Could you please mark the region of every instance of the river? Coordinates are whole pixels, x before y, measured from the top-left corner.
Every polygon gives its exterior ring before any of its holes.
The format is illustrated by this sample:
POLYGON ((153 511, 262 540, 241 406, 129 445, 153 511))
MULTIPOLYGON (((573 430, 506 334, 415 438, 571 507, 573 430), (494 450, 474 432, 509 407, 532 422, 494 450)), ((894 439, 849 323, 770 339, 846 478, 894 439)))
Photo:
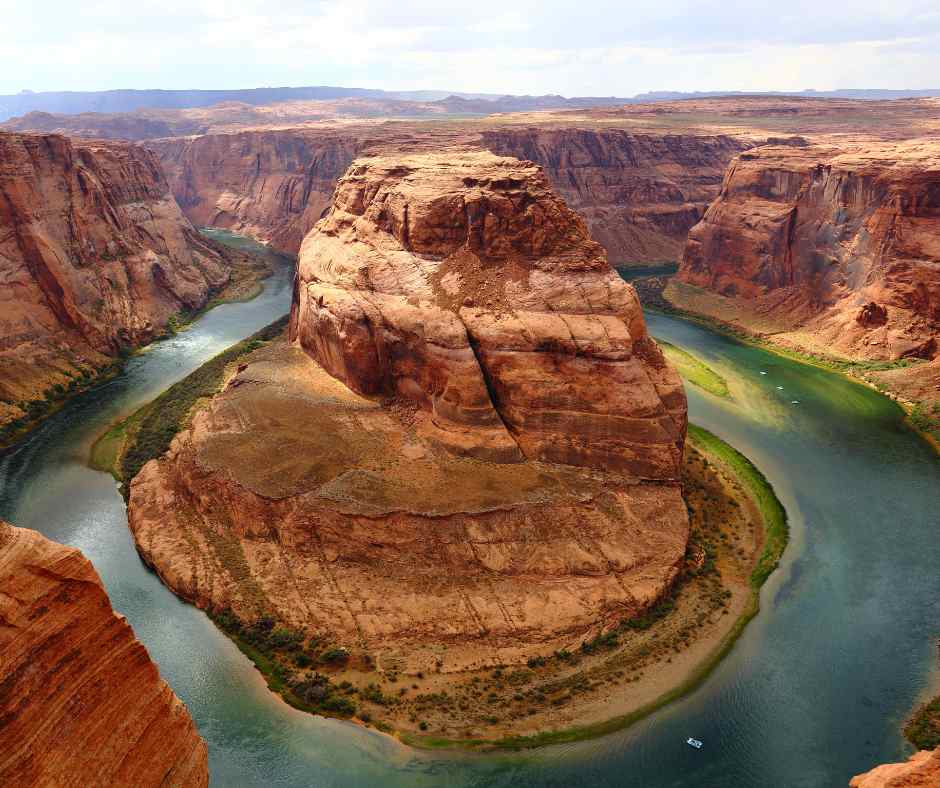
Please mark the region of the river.
POLYGON ((651 333, 695 353, 727 377, 736 401, 730 404, 693 389, 689 393, 690 418, 735 445, 766 473, 789 511, 792 533, 785 560, 762 591, 762 609, 729 655, 699 690, 622 732, 592 741, 517 754, 443 754, 414 751, 374 732, 297 712, 269 693, 254 668, 202 613, 176 599, 140 561, 127 528, 124 504, 111 477, 87 468, 89 445, 108 424, 138 407, 217 353, 288 311, 292 276, 282 265, 254 301, 217 307, 184 332, 129 360, 126 374, 74 399, 17 447, 0 457, 0 516, 81 549, 100 572, 116 610, 126 616, 173 688, 187 705, 208 745, 213 786, 569 786, 786 786, 845 786, 850 775, 907 754, 898 727, 913 704, 935 684, 936 640, 940 630, 940 464, 928 446, 902 426, 900 410, 891 401, 831 373, 783 359, 676 319, 649 315, 651 333), (706 742, 701 751, 684 744, 690 735, 706 742))

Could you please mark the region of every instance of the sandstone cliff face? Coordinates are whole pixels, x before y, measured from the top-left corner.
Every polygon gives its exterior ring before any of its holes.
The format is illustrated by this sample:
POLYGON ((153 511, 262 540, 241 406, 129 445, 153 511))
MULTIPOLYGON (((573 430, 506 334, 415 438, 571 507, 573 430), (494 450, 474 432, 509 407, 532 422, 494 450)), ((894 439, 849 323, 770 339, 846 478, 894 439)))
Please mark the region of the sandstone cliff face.
POLYGON ((733 156, 750 145, 728 136, 709 134, 632 134, 626 131, 583 128, 543 129, 524 127, 499 127, 478 133, 455 126, 431 130, 390 126, 384 130, 373 127, 247 131, 236 134, 211 134, 191 139, 155 140, 148 143, 159 154, 181 206, 195 223, 217 225, 249 234, 295 254, 302 239, 326 210, 336 181, 356 155, 370 147, 383 147, 398 137, 406 137, 423 148, 437 134, 442 148, 457 140, 486 148, 497 154, 527 159, 541 165, 556 189, 587 222, 590 232, 606 248, 613 263, 678 260, 688 229, 700 219, 708 203, 718 194, 724 170, 733 156))
POLYGON ((187 786, 208 785, 207 749, 185 707, 160 678, 156 667, 123 618, 112 612, 108 597, 93 567, 78 551, 49 541, 36 532, 15 528, 0 521, 0 768, 0 784, 11 786, 187 786))
POLYGON ((358 159, 337 186, 332 209, 303 242, 290 332, 327 371, 361 394, 395 396, 418 404, 442 440, 491 459, 532 459, 619 470, 639 477, 677 479, 685 428, 685 398, 681 383, 647 333, 636 294, 610 267, 601 246, 590 239, 583 222, 554 194, 541 170, 532 164, 482 152, 358 159))
POLYGON ((335 183, 364 144, 356 133, 310 132, 302 130, 266 130, 200 136, 193 139, 153 141, 147 144, 159 155, 180 206, 194 223, 225 228, 257 238, 291 254, 296 253, 303 238, 318 220, 329 205, 335 183))
POLYGON ((552 192, 537 166, 475 150, 442 154, 361 158, 340 181, 329 213, 303 243, 291 323, 292 344, 281 340, 242 359, 222 392, 200 411, 163 458, 148 463, 130 485, 129 518, 140 552, 175 592, 208 609, 227 609, 249 623, 262 614, 375 657, 380 667, 417 671, 515 663, 580 642, 587 632, 647 609, 671 585, 684 555, 690 529, 677 475, 687 416, 681 382, 647 334, 634 291, 614 273, 576 215, 552 192))
POLYGON ((928 141, 891 144, 872 142, 853 152, 818 146, 766 146, 741 154, 730 167, 719 197, 691 231, 678 279, 747 304, 749 309, 772 317, 779 323, 778 330, 794 332, 794 342, 821 345, 844 355, 891 360, 906 355, 930 358, 937 354, 937 335, 940 328, 940 158, 928 141))
POLYGON ((586 222, 591 235, 605 247, 613 264, 679 260, 689 229, 700 220, 708 204, 717 196, 727 166, 733 156, 751 145, 727 135, 637 134, 621 129, 566 128, 544 129, 534 127, 502 129, 482 132, 483 145, 496 154, 530 160, 540 165, 560 195, 586 222))
POLYGON ((940 749, 930 751, 921 751, 913 755, 907 762, 881 765, 864 774, 856 776, 850 781, 850 788, 928 788, 932 786, 940 785, 940 749))
POLYGON ((170 316, 182 310, 198 308, 206 302, 211 289, 227 282, 229 269, 218 252, 200 237, 179 210, 154 155, 140 148, 122 144, 73 143, 63 137, 0 134, 0 353, 0 399, 9 403, 40 398, 47 385, 68 383, 70 374, 96 367, 123 348, 142 344, 161 332, 170 316))

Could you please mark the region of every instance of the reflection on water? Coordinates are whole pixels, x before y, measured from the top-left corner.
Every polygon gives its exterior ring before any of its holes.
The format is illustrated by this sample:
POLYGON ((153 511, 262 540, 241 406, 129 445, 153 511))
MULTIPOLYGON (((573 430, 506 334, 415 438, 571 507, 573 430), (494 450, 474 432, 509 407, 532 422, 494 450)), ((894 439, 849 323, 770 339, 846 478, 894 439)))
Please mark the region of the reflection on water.
POLYGON ((783 360, 674 319, 650 316, 651 332, 700 356, 728 378, 737 402, 730 404, 691 389, 690 416, 748 454, 773 482, 790 513, 794 536, 782 568, 763 589, 763 610, 728 657, 700 690, 623 732, 589 742, 508 755, 428 754, 410 750, 383 736, 349 724, 319 719, 294 711, 268 692, 250 664, 202 613, 176 599, 139 560, 128 531, 123 503, 111 478, 84 466, 89 444, 112 420, 145 402, 216 353, 288 311, 291 274, 282 267, 255 301, 216 308, 189 330, 131 360, 126 375, 76 399, 15 450, 0 458, 0 515, 82 549, 102 575, 116 609, 126 615, 173 688, 186 702, 209 746, 213 785, 223 786, 571 786, 845 786, 850 775, 904 752, 897 725, 924 687, 932 655, 931 637, 940 634, 940 539, 940 466, 925 445, 901 426, 898 409, 887 400, 831 374, 783 360), (684 744, 689 735, 704 740, 700 752, 684 744))

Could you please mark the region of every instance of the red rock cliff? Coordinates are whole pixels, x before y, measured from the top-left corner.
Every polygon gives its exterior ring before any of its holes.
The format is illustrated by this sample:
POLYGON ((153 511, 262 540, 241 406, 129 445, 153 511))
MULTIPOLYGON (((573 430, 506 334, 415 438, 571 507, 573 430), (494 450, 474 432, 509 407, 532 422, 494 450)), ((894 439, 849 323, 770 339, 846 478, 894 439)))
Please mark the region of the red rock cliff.
POLYGON ((689 229, 700 220, 708 204, 717 196, 725 169, 732 158, 750 144, 724 135, 660 134, 637 134, 619 129, 565 128, 544 130, 534 127, 502 129, 482 132, 483 144, 494 153, 530 160, 542 166, 549 179, 568 205, 583 217, 592 236, 605 247, 613 264, 679 260, 689 229))
POLYGON ((157 669, 125 620, 112 611, 108 597, 92 565, 77 550, 54 543, 35 532, 0 523, 0 784, 11 786, 180 786, 207 786, 207 749, 185 707, 161 678, 157 669))
POLYGON ((511 460, 518 457, 614 469, 645 478, 677 478, 685 433, 686 404, 681 382, 648 335, 635 292, 609 267, 604 249, 589 236, 582 220, 552 191, 541 169, 531 163, 481 152, 358 158, 338 184, 330 212, 303 241, 290 331, 324 368, 358 393, 396 396, 419 404, 444 439, 491 458, 511 460))
POLYGON ((98 365, 121 349, 146 342, 162 331, 170 317, 181 310, 198 308, 206 302, 211 289, 227 282, 229 269, 217 251, 204 242, 180 212, 154 155, 140 148, 122 143, 74 143, 63 137, 0 134, 0 273, 4 285, 0 294, 0 399, 9 403, 41 397, 44 388, 53 383, 68 383, 70 373, 98 365))
POLYGON ((358 135, 297 130, 263 130, 149 142, 159 156, 167 173, 179 204, 195 224, 221 227, 252 236, 288 253, 296 253, 303 238, 328 207, 335 183, 363 145, 358 135))
POLYGON ((720 195, 690 233, 678 279, 727 297, 778 322, 777 331, 793 331, 796 344, 815 345, 858 357, 892 359, 908 354, 930 358, 938 352, 936 337, 940 328, 940 158, 931 142, 915 141, 895 144, 872 142, 853 152, 827 147, 763 147, 742 154, 730 165, 720 195))
POLYGON ((394 137, 411 137, 412 144, 424 148, 437 137, 442 148, 455 139, 471 141, 496 153, 530 160, 542 166, 555 188, 586 221, 592 234, 607 250, 613 263, 678 260, 688 229, 700 219, 708 203, 718 194, 724 170, 733 156, 750 144, 723 135, 633 134, 625 131, 584 128, 543 129, 526 127, 500 127, 478 133, 458 126, 429 130, 390 127, 354 127, 325 130, 264 130, 148 142, 158 153, 168 173, 175 195, 189 217, 198 224, 211 224, 245 232, 292 253, 327 208, 335 183, 358 153, 370 146, 387 144, 394 137))

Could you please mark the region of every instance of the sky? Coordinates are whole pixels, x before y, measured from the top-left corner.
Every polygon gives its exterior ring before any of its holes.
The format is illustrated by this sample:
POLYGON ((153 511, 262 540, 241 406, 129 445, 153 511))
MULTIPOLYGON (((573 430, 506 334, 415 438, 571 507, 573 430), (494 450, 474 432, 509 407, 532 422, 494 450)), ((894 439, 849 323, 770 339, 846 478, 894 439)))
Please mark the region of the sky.
POLYGON ((100 90, 118 88, 176 89, 322 85, 398 90, 425 89, 522 94, 558 93, 568 96, 628 96, 650 90, 785 90, 853 88, 940 89, 940 2, 936 0, 813 0, 730 2, 659 0, 620 2, 581 0, 476 0, 455 2, 353 0, 310 2, 259 0, 0 0, 0 94, 31 90, 100 90))

